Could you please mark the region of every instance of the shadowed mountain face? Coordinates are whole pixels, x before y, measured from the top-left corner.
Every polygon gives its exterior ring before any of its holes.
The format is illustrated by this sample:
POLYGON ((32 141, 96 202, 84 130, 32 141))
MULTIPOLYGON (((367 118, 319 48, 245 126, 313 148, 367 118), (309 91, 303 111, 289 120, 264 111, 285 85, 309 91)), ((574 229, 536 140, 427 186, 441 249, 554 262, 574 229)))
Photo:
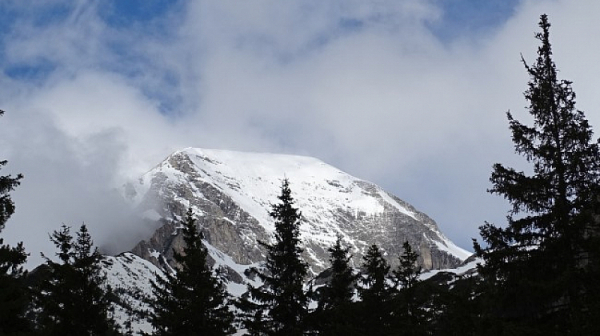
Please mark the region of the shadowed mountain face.
POLYGON ((420 255, 420 262, 425 269, 450 268, 456 266, 470 254, 457 247, 442 234, 433 220, 410 205, 373 184, 351 176, 321 161, 308 157, 187 148, 174 153, 135 182, 128 183, 124 188, 125 195, 148 219, 162 222, 161 226, 150 239, 140 242, 132 251, 139 256, 163 268, 172 263, 173 250, 182 251, 182 239, 177 230, 177 222, 191 206, 213 252, 239 266, 225 265, 231 280, 240 283, 244 277, 235 269, 264 260, 264 251, 258 241, 270 241, 275 226, 268 214, 272 204, 277 203, 282 179, 289 179, 295 203, 302 213, 301 236, 305 250, 305 257, 314 275, 328 267, 328 249, 339 234, 352 249, 354 265, 359 266, 364 251, 373 243, 384 249, 389 262, 395 267, 404 241, 408 241, 420 255))

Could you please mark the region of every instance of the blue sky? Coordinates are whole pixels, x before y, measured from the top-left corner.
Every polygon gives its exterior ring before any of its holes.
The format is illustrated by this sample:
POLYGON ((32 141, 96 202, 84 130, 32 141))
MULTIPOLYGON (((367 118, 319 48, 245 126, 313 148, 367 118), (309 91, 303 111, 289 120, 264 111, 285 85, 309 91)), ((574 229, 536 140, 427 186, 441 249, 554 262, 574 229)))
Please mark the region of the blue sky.
MULTIPOLYGON (((426 22, 427 26, 435 36, 445 43, 450 43, 456 39, 477 37, 495 30, 507 21, 514 13, 519 0, 495 1, 449 0, 432 2, 441 6, 437 17, 426 22)), ((170 22, 173 16, 181 16, 185 10, 186 2, 182 0, 160 0, 154 1, 132 0, 121 1, 112 0, 99 2, 96 9, 98 17, 105 24, 119 31, 133 30, 140 36, 168 39, 178 27, 170 22)), ((19 21, 27 20, 39 30, 68 19, 74 12, 80 2, 70 2, 52 1, 38 7, 32 6, 13 6, 10 1, 0 6, 0 32, 5 34, 11 32, 19 21)), ((12 64, 4 68, 5 74, 12 78, 25 81, 46 78, 56 68, 52 61, 41 58, 29 62, 12 64)), ((131 54, 126 45, 115 42, 110 46, 115 54, 123 60, 136 56, 131 54)), ((340 20, 339 26, 349 30, 360 30, 364 22, 351 18, 340 20)), ((128 71, 116 67, 116 71, 125 73, 128 71)), ((3 49, 8 47, 3 43, 3 49)))
POLYGON ((540 0, 480 1, 453 0, 243 1, 79 1, 56 0, 29 2, 7 0, 0 3, 0 107, 8 112, 0 121, 0 151, 10 163, 6 171, 23 172, 26 178, 13 195, 19 209, 3 233, 11 243, 23 239, 36 259, 38 249, 50 253, 46 234, 64 223, 76 225, 84 220, 101 243, 113 242, 113 249, 125 248, 147 233, 122 226, 131 216, 114 193, 114 187, 146 171, 173 151, 190 146, 307 155, 316 157, 356 176, 375 182, 431 216, 451 239, 468 250, 485 220, 503 224, 508 203, 486 193, 491 167, 496 161, 524 168, 523 161, 514 155, 505 117, 507 109, 527 121, 523 96, 527 79, 519 55, 533 61, 537 44, 533 37, 540 14, 549 13, 555 60, 564 78, 573 80, 580 110, 586 111, 592 126, 599 124, 600 99, 594 89, 600 70, 595 54, 600 48, 600 37, 593 34, 600 5, 595 1, 540 0), (114 242, 115 231, 129 230, 123 241, 114 242))

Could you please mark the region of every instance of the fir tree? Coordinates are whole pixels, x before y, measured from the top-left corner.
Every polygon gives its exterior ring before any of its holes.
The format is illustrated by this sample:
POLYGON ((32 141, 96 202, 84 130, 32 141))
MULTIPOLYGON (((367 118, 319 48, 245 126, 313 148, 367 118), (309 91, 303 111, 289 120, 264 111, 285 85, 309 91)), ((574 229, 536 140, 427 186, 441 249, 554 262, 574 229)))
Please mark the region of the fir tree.
POLYGON ((496 163, 490 180, 494 186, 489 191, 505 197, 512 205, 506 229, 488 223, 481 227, 481 236, 487 245, 485 249, 475 243, 476 251, 486 262, 478 269, 488 287, 489 308, 487 316, 498 334, 518 333, 565 334, 589 334, 587 328, 597 324, 598 311, 591 308, 589 297, 598 283, 588 283, 585 276, 591 268, 589 248, 599 236, 587 234, 594 227, 597 233, 598 222, 593 219, 592 208, 598 198, 600 153, 597 142, 592 141, 592 130, 583 113, 575 108, 575 96, 570 81, 558 80, 549 39, 550 24, 546 15, 542 15, 539 25, 542 31, 535 36, 541 42, 536 62, 531 66, 522 60, 530 77, 525 97, 529 102, 529 112, 533 118, 533 126, 520 123, 508 112, 508 118, 516 151, 532 164, 531 175, 496 163))
POLYGON ((377 245, 372 245, 363 257, 362 274, 358 282, 358 291, 361 301, 359 305, 361 320, 361 328, 363 334, 378 335, 385 335, 390 333, 391 327, 391 306, 392 289, 387 280, 390 272, 390 267, 384 258, 381 251, 377 245))
POLYGON ((202 241, 202 233, 198 231, 191 207, 187 212, 185 219, 181 222, 185 246, 182 253, 174 252, 174 258, 178 265, 174 274, 167 272, 165 278, 157 277, 157 282, 152 284, 155 298, 152 304, 153 310, 151 321, 157 336, 178 335, 203 335, 208 336, 229 335, 236 331, 232 328, 233 316, 227 305, 228 295, 225 290, 223 282, 214 274, 207 261, 208 253, 202 241))
POLYGON ((109 299, 110 289, 106 284, 106 278, 102 273, 100 264, 102 257, 94 246, 87 228, 84 223, 80 228, 75 239, 70 232, 70 228, 64 225, 51 235, 51 240, 58 249, 57 256, 61 262, 55 262, 44 256, 49 272, 49 277, 43 281, 39 290, 37 301, 40 314, 38 318, 38 328, 43 335, 118 335, 118 329, 112 317, 112 309, 109 299))
POLYGON ((349 248, 343 248, 341 242, 341 237, 338 237, 334 246, 330 247, 328 251, 330 255, 330 281, 320 289, 317 310, 313 313, 315 322, 319 335, 351 335, 355 334, 355 320, 353 299, 357 277, 349 263, 351 256, 349 253, 349 248))
POLYGON ((417 263, 418 253, 413 250, 411 245, 406 241, 403 245, 404 253, 400 255, 398 268, 393 271, 393 279, 396 285, 393 300, 393 323, 400 334, 405 335, 425 335, 427 321, 425 305, 429 299, 430 293, 429 288, 422 287, 418 287, 420 274, 422 269, 417 263))
POLYGON ((417 252, 413 251, 412 247, 407 240, 403 245, 404 252, 399 258, 399 264, 397 269, 393 271, 394 278, 399 285, 404 289, 411 289, 417 284, 419 276, 422 270, 417 261, 419 256, 417 252))
POLYGON ((329 283, 323 287, 322 298, 319 303, 320 307, 325 310, 330 309, 334 309, 352 303, 352 299, 354 295, 354 290, 357 278, 352 269, 349 263, 352 257, 349 252, 349 248, 343 248, 341 244, 341 237, 338 237, 334 246, 329 248, 331 268, 331 279, 329 283))
POLYGON ((303 289, 303 283, 308 271, 308 266, 301 258, 302 250, 300 246, 299 231, 301 214, 294 204, 289 185, 289 181, 285 179, 282 184, 281 193, 278 197, 280 203, 273 205, 270 215, 275 221, 275 240, 273 244, 262 243, 267 251, 267 258, 264 265, 265 271, 257 273, 264 286, 256 287, 249 285, 248 290, 249 297, 243 298, 238 306, 244 313, 242 324, 247 330, 250 335, 284 335, 289 336, 302 335, 306 329, 305 320, 308 310, 308 298, 303 289))
MULTIPOLYGON (((26 274, 22 266, 28 257, 21 242, 15 248, 3 243, 5 242, 0 237, 0 335, 10 335, 17 334, 29 330, 29 324, 25 316, 26 311, 29 301, 29 297, 28 292, 24 284, 24 279, 26 274)), ((20 174, 15 177, 10 175, 0 176, 0 232, 3 230, 7 221, 14 212, 15 208, 14 204, 9 194, 15 187, 19 185, 22 175, 20 174)), ((0 169, 8 162, 5 160, 0 162, 0 169)), ((0 117, 5 112, 0 110, 0 117)))

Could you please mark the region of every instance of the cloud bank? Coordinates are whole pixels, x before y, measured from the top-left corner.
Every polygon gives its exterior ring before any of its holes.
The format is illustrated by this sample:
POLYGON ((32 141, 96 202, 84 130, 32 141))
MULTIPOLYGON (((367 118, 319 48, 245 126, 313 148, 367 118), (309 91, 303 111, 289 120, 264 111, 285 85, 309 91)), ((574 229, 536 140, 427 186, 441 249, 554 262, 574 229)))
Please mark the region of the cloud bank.
POLYGON ((110 2, 52 0, 36 5, 7 0, 1 10, 10 17, 0 31, 1 60, 0 97, 5 114, 0 121, 0 158, 9 160, 8 171, 26 175, 22 185, 13 193, 18 210, 2 234, 12 243, 23 240, 34 262, 39 262, 38 253, 54 254, 46 235, 63 223, 76 226, 86 222, 98 244, 114 250, 126 249, 147 231, 139 229, 114 189, 127 179, 140 175, 176 149, 192 146, 211 148, 292 153, 314 156, 362 178, 373 181, 432 216, 451 239, 466 249, 485 220, 502 224, 509 204, 485 192, 493 163, 498 162, 526 168, 524 161, 514 155, 504 112, 511 110, 519 119, 528 120, 522 95, 528 79, 519 58, 534 62, 537 44, 533 37, 540 14, 549 13, 555 60, 562 76, 573 81, 579 108, 585 111, 593 126, 600 126, 600 97, 594 93, 600 67, 596 59, 600 38, 593 33, 600 4, 595 1, 520 1, 505 19, 484 30, 446 36, 437 34, 448 13, 441 0, 379 1, 179 1, 164 10, 142 18, 122 16, 110 2), (118 236, 129 237, 123 241, 114 240, 118 236))

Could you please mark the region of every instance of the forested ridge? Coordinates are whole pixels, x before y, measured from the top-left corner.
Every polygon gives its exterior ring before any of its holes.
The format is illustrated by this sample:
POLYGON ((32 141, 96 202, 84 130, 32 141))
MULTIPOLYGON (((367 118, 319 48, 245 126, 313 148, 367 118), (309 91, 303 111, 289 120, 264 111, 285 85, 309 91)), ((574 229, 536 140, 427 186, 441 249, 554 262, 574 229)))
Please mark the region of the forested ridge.
MULTIPOLYGON (((177 227, 182 232, 185 246, 182 253, 174 253, 177 266, 152 282, 154 296, 146 299, 152 309, 146 312, 153 329, 151 335, 231 335, 241 330, 247 335, 597 335, 600 331, 600 147, 583 112, 576 109, 572 82, 560 78, 553 60, 548 17, 542 14, 539 24, 540 30, 535 36, 540 43, 535 61, 521 60, 530 79, 524 94, 532 121, 530 125, 520 122, 510 111, 506 114, 516 153, 524 158, 531 168, 526 172, 498 163, 492 167, 490 192, 505 198, 510 206, 507 223, 486 223, 480 227, 481 243, 474 239, 475 254, 480 261, 475 272, 459 276, 443 273, 423 280, 418 262, 418 252, 407 242, 403 244, 397 267, 391 268, 378 245, 370 245, 358 270, 350 266, 351 252, 341 237, 328 249, 330 266, 322 275, 322 283, 309 279, 308 266, 302 258, 303 249, 299 229, 302 218, 301 210, 295 206, 292 186, 286 178, 282 181, 281 192, 270 213, 275 222, 274 238, 269 242, 260 242, 267 252, 266 261, 256 271, 261 286, 249 285, 245 294, 238 298, 228 295, 222 275, 207 264, 208 252, 191 208, 177 227)), ((131 335, 131 325, 119 326, 115 321, 112 303, 118 299, 118 292, 109 286, 101 269, 102 259, 85 224, 73 235, 69 226, 64 225, 49 235, 57 250, 55 256, 44 256, 46 263, 32 275, 23 269, 27 256, 24 245, 8 246, 0 237, 0 335, 131 335)), ((16 209, 9 193, 18 187, 23 176, 0 175, 0 234, 16 209)), ((8 163, 0 160, 0 169, 8 163)))

